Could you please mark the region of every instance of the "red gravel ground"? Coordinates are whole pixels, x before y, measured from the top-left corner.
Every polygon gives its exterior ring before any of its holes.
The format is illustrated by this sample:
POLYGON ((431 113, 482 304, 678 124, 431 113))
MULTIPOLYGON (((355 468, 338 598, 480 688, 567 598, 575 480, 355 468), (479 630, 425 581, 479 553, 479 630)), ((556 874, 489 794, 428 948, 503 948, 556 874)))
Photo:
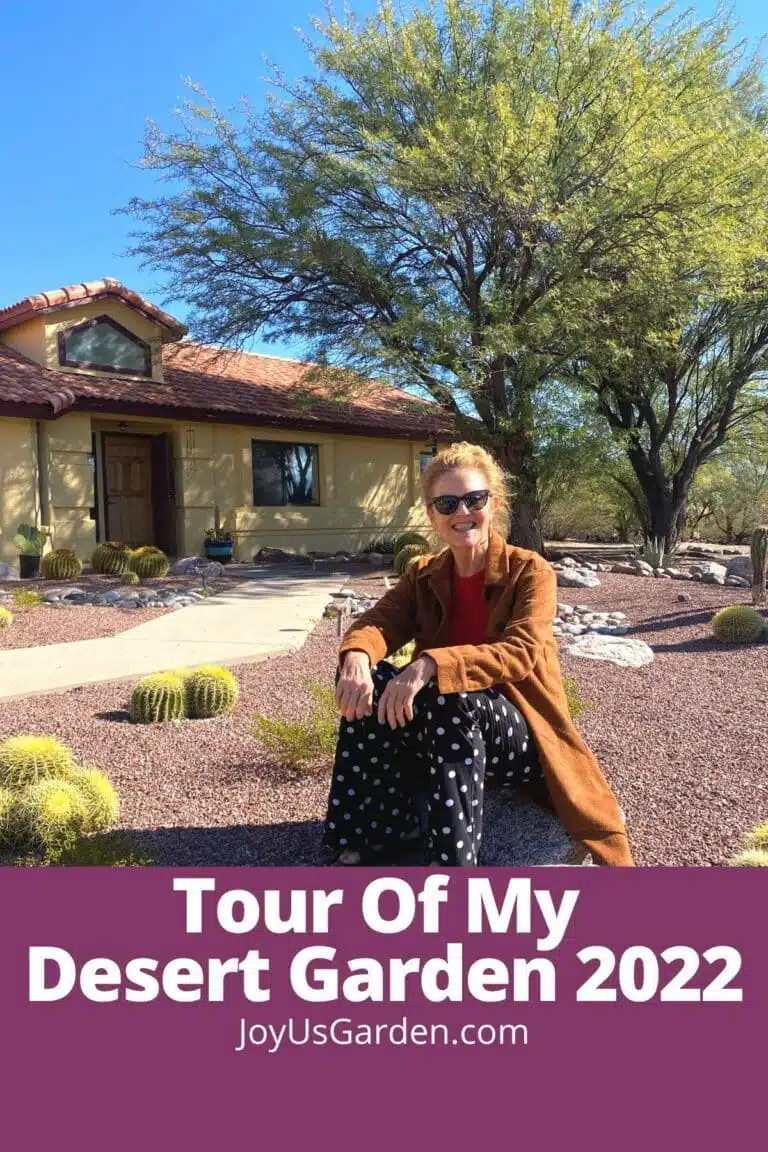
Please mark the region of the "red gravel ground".
MULTIPOLYGON (((115 635, 172 609, 152 608, 125 611, 109 607, 75 605, 61 608, 43 605, 32 608, 17 608, 10 602, 4 605, 13 613, 14 621, 10 628, 0 631, 0 651, 90 639, 115 635)), ((43 594, 55 588, 77 587, 85 591, 106 591, 122 587, 120 578, 88 575, 72 581, 35 581, 3 582, 0 587, 4 591, 33 591, 43 594)), ((160 590, 164 588, 197 589, 201 587, 200 578, 175 576, 161 579, 145 580, 138 587, 160 590)), ((208 584, 215 592, 237 581, 225 577, 208 584)))
MULTIPOLYGON (((747 828, 768 817, 768 772, 763 754, 765 702, 768 697, 768 644, 741 649, 718 645, 710 639, 710 615, 723 604, 749 602, 747 590, 602 574, 599 590, 561 590, 561 600, 625 612, 634 626, 631 635, 649 642, 657 654, 653 665, 628 671, 600 662, 563 657, 563 670, 576 677, 590 709, 578 722, 625 809, 636 859, 639 865, 713 865, 726 863, 747 828), (691 604, 677 603, 681 590, 692 596, 691 604)), ((112 684, 0 704, 0 738, 24 732, 51 732, 70 744, 81 760, 105 768, 117 786, 123 801, 122 826, 136 830, 139 842, 159 864, 210 866, 236 864, 310 864, 316 862, 327 789, 327 769, 292 774, 275 763, 250 733, 253 711, 299 717, 308 713, 306 685, 313 680, 331 684, 338 642, 335 620, 321 620, 301 652, 238 668, 242 691, 236 714, 222 720, 155 726, 129 725, 123 712, 130 686, 112 684)), ((350 581, 359 590, 384 591, 380 576, 350 581)))

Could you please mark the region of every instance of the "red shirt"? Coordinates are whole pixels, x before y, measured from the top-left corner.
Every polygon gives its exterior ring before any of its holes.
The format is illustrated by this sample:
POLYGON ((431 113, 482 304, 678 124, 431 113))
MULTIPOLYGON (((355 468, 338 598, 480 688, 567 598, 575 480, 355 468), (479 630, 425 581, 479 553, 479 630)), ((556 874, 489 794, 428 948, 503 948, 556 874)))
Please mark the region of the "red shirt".
POLYGON ((452 594, 446 642, 446 646, 469 645, 485 643, 488 614, 488 604, 484 596, 485 569, 465 578, 459 577, 454 566, 452 577, 452 594))

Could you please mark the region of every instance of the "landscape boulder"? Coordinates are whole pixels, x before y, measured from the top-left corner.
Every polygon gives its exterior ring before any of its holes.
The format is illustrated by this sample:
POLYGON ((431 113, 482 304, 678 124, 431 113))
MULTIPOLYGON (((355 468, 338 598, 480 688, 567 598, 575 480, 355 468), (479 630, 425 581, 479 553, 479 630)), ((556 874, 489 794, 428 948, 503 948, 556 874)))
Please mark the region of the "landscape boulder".
POLYGON ((589 632, 569 642, 564 650, 566 655, 609 662, 624 668, 639 668, 651 663, 654 658, 653 651, 645 642, 623 636, 605 634, 594 632, 589 632))

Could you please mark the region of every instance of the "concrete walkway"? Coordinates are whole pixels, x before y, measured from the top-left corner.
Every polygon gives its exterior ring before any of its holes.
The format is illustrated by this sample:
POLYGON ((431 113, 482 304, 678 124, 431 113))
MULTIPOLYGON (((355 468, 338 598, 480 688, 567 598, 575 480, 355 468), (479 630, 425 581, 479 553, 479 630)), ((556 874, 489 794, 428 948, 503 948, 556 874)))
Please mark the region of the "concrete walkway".
POLYGON ((126 679, 181 666, 259 662, 270 655, 291 652, 301 647, 328 604, 331 595, 342 587, 344 577, 265 573, 218 595, 148 621, 115 636, 32 648, 10 650, 0 653, 0 699, 11 699, 101 682, 126 679))

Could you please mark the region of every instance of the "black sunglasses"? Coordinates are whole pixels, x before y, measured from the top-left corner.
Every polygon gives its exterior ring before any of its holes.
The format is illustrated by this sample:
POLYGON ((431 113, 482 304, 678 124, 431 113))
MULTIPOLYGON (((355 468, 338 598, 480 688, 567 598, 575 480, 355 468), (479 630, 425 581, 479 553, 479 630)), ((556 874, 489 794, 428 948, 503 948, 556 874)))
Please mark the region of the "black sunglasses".
POLYGON ((481 509, 486 505, 490 494, 489 490, 482 490, 468 493, 462 496, 448 495, 441 495, 428 502, 435 508, 437 512, 443 515, 453 515, 462 503, 464 504, 468 512, 481 509))

